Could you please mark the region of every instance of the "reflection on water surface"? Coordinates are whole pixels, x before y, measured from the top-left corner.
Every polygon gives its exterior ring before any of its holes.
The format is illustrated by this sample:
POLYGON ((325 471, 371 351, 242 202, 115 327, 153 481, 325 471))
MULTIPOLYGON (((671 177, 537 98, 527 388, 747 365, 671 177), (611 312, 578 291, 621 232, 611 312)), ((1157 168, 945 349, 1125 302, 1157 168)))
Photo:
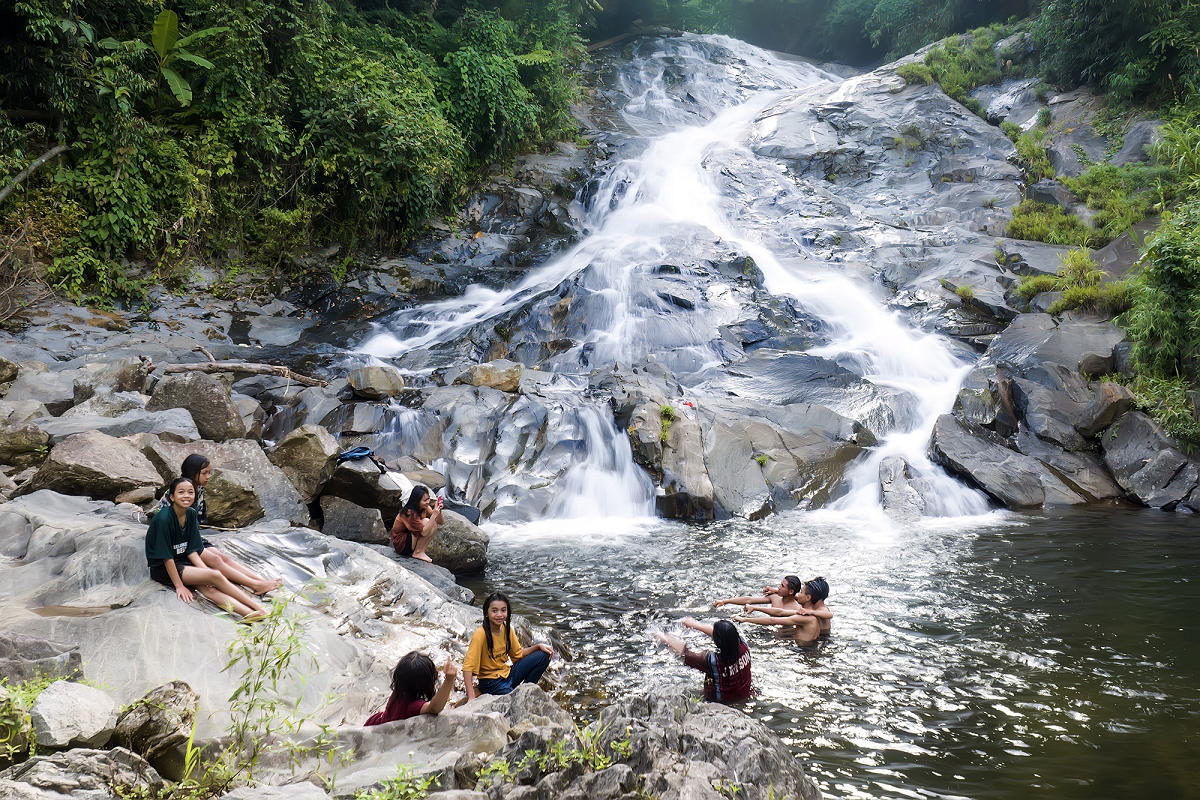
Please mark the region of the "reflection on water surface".
POLYGON ((784 572, 829 578, 835 619, 833 638, 806 651, 758 626, 741 626, 752 649, 759 697, 746 708, 789 743, 828 797, 1037 797, 1200 796, 1200 644, 1193 624, 1200 605, 1200 525, 1188 516, 1106 509, 1069 512, 1057 518, 994 514, 965 527, 960 519, 896 531, 870 531, 828 513, 793 514, 756 523, 732 522, 699 527, 648 521, 619 530, 573 522, 496 532, 490 569, 475 591, 502 588, 514 597, 517 610, 557 629, 576 654, 563 682, 568 700, 584 708, 598 697, 655 686, 700 683, 650 638, 649 632, 687 614, 715 617, 710 601, 776 583, 784 572))

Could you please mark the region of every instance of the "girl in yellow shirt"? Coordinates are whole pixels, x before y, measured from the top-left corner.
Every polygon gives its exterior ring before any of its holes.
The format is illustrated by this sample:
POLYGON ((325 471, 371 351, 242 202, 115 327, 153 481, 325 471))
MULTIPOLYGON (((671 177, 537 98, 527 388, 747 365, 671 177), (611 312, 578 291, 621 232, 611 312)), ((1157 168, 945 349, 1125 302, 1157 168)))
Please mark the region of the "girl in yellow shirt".
POLYGON ((488 596, 484 603, 484 623, 473 634, 463 666, 464 682, 469 702, 477 696, 474 678, 478 677, 478 692, 501 695, 510 693, 521 683, 537 683, 555 653, 549 645, 537 643, 523 648, 510 623, 510 601, 504 594, 497 592, 488 596))

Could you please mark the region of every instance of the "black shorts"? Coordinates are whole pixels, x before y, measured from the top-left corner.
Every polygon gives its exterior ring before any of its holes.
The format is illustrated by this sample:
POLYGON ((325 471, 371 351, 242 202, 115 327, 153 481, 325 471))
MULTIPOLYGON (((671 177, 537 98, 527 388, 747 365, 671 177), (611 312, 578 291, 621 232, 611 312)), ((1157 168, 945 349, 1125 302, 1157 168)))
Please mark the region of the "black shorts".
POLYGON ((395 544, 393 541, 393 549, 400 555, 406 557, 411 556, 413 552, 413 543, 411 534, 406 533, 405 536, 403 545, 400 549, 395 548, 395 544))
MULTIPOLYGON (((165 568, 165 564, 163 560, 158 560, 149 566, 150 578, 173 590, 176 588, 168 572, 165 568)), ((175 562, 178 574, 182 576, 183 568, 193 566, 187 559, 176 559, 175 562)))

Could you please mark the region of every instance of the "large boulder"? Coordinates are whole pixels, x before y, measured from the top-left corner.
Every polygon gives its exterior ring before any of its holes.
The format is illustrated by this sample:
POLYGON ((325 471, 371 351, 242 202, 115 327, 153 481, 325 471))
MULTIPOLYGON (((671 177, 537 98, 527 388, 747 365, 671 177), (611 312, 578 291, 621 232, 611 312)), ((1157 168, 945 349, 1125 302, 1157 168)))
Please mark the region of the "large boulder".
POLYGON ((1103 461, 1091 452, 1067 452, 1026 430, 1022 430, 1012 440, 1012 444, 1019 453, 1033 457, 1045 465, 1071 489, 1090 501, 1099 501, 1116 499, 1124 496, 1124 490, 1113 479, 1103 461))
POLYGON ((426 552, 432 558, 434 563, 447 569, 456 574, 465 574, 482 572, 488 566, 486 553, 489 541, 488 535, 460 514, 444 509, 443 514, 444 521, 429 544, 426 552))
POLYGON ((519 390, 523 368, 521 364, 504 359, 500 359, 486 363, 473 365, 455 378, 455 384, 464 384, 477 387, 484 386, 505 392, 515 392, 519 390))
POLYGON ((317 497, 332 476, 339 451, 337 440, 324 428, 318 425, 305 424, 287 434, 284 439, 268 451, 269 460, 282 470, 296 488, 304 503, 310 503, 317 497))
POLYGON ((99 394, 117 394, 140 393, 144 390, 148 373, 147 362, 139 358, 128 357, 111 361, 108 360, 86 364, 76 372, 73 383, 75 405, 81 404, 99 394))
POLYGON ((892 456, 881 460, 879 467, 879 479, 882 492, 882 506, 885 513, 892 518, 902 522, 915 522, 925 513, 925 499, 908 463, 900 456, 892 456))
POLYGON ((51 371, 47 365, 41 362, 21 362, 19 374, 4 393, 4 399, 9 402, 24 401, 35 401, 42 404, 54 415, 63 413, 75 404, 74 384, 75 372, 68 370, 57 372, 51 371))
POLYGON ((390 524, 401 507, 401 490, 383 475, 375 464, 368 459, 347 460, 338 464, 324 490, 324 494, 342 498, 363 507, 379 509, 382 513, 384 522, 390 524))
POLYGON ((230 391, 219 381, 210 375, 200 372, 189 372, 180 374, 167 375, 159 381, 147 406, 147 411, 160 411, 173 408, 183 408, 191 413, 201 437, 208 440, 219 441, 243 438, 246 434, 246 426, 238 409, 230 397, 230 391))
POLYGON ((1200 467, 1177 449, 1175 442, 1158 423, 1142 412, 1134 411, 1120 418, 1102 434, 1100 439, 1105 462, 1116 480, 1129 495, 1145 505, 1156 508, 1173 509, 1189 497, 1200 481, 1200 467))
POLYGON ((375 508, 365 508, 342 498, 330 495, 321 497, 320 504, 323 516, 322 533, 350 541, 374 544, 390 544, 390 537, 388 529, 384 524, 380 511, 375 508))
POLYGON ((39 677, 54 677, 70 679, 83 677, 81 654, 77 646, 61 644, 12 632, 0 632, 0 680, 6 680, 11 686, 39 677))
POLYGON ((168 441, 181 442, 191 442, 202 438, 191 415, 186 409, 174 408, 156 412, 135 408, 115 416, 92 414, 75 414, 36 420, 35 424, 48 434, 52 443, 56 443, 69 436, 88 431, 98 431, 113 437, 121 437, 144 433, 158 436, 168 441))
POLYGON ((37 744, 42 747, 56 748, 75 747, 101 747, 107 744, 115 729, 118 717, 118 704, 102 691, 80 683, 62 680, 50 684, 38 697, 29 711, 37 744))
POLYGON ((349 374, 346 379, 356 397, 371 400, 381 400, 398 396, 405 390, 406 386, 403 374, 396 367, 388 365, 360 367, 349 374))
POLYGON ((272 464, 260 445, 252 440, 237 439, 219 443, 205 441, 183 444, 164 442, 155 437, 137 437, 138 445, 161 474, 164 481, 178 475, 181 464, 188 454, 197 453, 208 458, 214 470, 224 470, 245 474, 268 520, 287 520, 295 524, 307 524, 310 519, 307 508, 297 490, 282 470, 272 464))
POLYGON ((9 383, 16 379, 20 370, 19 365, 5 358, 0 357, 0 384, 9 383))
POLYGON ((1096 387, 1091 400, 1079 413, 1074 425, 1075 429, 1082 435, 1088 438, 1095 436, 1133 408, 1134 396, 1128 388, 1112 382, 1104 382, 1096 387))
POLYGON ((162 477, 151 462, 129 441, 112 437, 95 431, 70 435, 52 449, 49 456, 33 477, 17 491, 17 495, 26 495, 42 489, 49 489, 61 493, 87 496, 96 499, 112 499, 131 493, 152 492, 163 483, 162 477))
POLYGON ((993 433, 948 415, 942 415, 935 424, 930 445, 931 456, 951 473, 977 486, 994 499, 1011 509, 1027 509, 1084 503, 1086 499, 1070 488, 1039 461, 1009 449, 993 433))
POLYGON ((15 425, 0 425, 0 463, 21 468, 39 465, 49 452, 50 438, 38 425, 32 422, 25 422, 15 425))
POLYGON ((128 793, 140 792, 154 798, 167 787, 163 779, 143 758, 123 748, 116 748, 111 750, 77 749, 50 755, 39 755, 0 773, 0 797, 28 800, 59 800, 68 797, 78 800, 116 800, 131 794, 118 794, 118 786, 128 793))
POLYGON ((265 513, 250 476, 236 470, 222 469, 214 469, 211 477, 205 489, 208 522, 219 527, 242 528, 263 517, 265 513))
POLYGON ((22 400, 18 401, 0 400, 0 424, 14 425, 44 417, 50 416, 50 412, 43 403, 33 400, 22 400))
POLYGON ((112 741, 117 746, 126 748, 151 761, 186 743, 192 733, 200 697, 184 681, 173 681, 154 689, 121 713, 117 721, 112 741))

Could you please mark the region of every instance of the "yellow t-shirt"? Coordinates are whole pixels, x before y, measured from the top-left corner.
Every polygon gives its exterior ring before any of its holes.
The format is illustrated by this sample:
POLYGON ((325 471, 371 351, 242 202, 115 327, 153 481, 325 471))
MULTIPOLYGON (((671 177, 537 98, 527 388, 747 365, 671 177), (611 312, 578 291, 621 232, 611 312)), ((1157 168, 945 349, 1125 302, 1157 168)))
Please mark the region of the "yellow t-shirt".
POLYGON ((522 656, 522 647, 515 633, 510 628, 510 639, 506 653, 501 637, 493 636, 493 652, 488 654, 484 627, 480 626, 474 633, 463 664, 463 670, 470 672, 480 679, 495 679, 508 677, 510 670, 509 660, 518 661, 522 656))

